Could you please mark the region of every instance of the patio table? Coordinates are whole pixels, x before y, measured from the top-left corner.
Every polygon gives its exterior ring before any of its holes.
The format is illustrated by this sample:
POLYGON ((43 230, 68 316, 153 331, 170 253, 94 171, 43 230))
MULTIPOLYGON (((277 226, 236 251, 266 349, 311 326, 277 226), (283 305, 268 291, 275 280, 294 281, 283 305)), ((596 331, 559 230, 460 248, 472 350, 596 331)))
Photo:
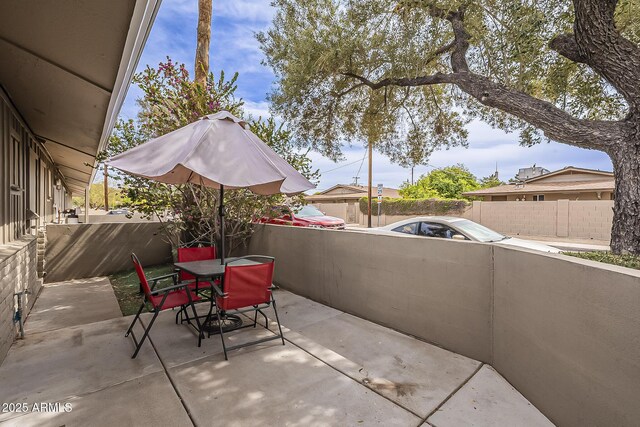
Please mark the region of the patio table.
MULTIPOLYGON (((221 288, 223 288, 223 280, 225 269, 225 265, 220 258, 216 259, 205 260, 173 263, 175 268, 195 276, 196 288, 196 292, 211 289, 211 287, 203 287, 199 290, 198 283, 202 281, 210 281, 212 284, 214 280, 221 278, 221 288)), ((211 318, 213 310, 213 304, 215 304, 215 297, 212 290, 211 305, 207 315, 203 316, 205 320, 202 323, 202 330, 211 334, 219 334, 219 327, 216 321, 211 318)), ((222 326, 225 332, 237 329, 242 326, 242 319, 236 315, 229 315, 222 313, 224 317, 222 326)), ((243 259, 234 262, 234 265, 249 265, 257 263, 248 259, 243 259)), ((232 257, 224 259, 226 263, 236 260, 237 258, 232 257)))

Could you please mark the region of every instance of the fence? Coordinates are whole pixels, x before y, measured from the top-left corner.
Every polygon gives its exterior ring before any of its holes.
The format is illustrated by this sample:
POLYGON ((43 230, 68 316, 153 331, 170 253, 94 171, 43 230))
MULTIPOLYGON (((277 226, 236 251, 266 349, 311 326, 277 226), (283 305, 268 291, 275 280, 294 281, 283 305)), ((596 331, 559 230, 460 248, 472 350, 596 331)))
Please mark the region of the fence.
POLYGON ((469 215, 472 220, 502 233, 512 235, 563 237, 609 241, 613 217, 613 201, 608 200, 596 201, 585 201, 560 200, 538 202, 530 201, 484 202, 474 201, 469 215))
POLYGON ((602 425, 633 426, 640 418, 640 357, 640 272, 557 254, 540 253, 488 244, 406 236, 377 235, 358 231, 340 231, 264 225, 251 238, 249 252, 276 256, 275 282, 294 292, 338 309, 418 337, 459 353, 491 364, 530 401, 556 424, 567 426, 602 425))
POLYGON ((47 225, 45 259, 46 273, 45 282, 54 282, 73 279, 107 275, 132 268, 130 253, 135 252, 144 265, 155 265, 171 261, 171 247, 162 234, 159 223, 151 222, 132 222, 124 223, 47 225))

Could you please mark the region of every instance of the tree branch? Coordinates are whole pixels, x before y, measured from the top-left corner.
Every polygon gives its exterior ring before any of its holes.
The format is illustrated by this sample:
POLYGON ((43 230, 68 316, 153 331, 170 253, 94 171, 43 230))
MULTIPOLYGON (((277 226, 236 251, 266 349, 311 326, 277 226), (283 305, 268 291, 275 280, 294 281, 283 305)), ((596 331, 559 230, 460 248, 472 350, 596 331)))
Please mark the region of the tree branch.
POLYGON ((606 151, 613 141, 618 141, 623 137, 623 133, 620 122, 585 120, 578 119, 550 103, 492 81, 484 76, 469 72, 461 72, 445 74, 439 73, 432 75, 413 78, 388 78, 375 82, 353 73, 343 73, 343 75, 351 77, 374 90, 389 86, 414 87, 447 83, 455 85, 484 105, 499 109, 529 123, 543 131, 546 136, 559 142, 584 148, 602 150, 606 151))
POLYGON ((576 63, 587 63, 588 59, 580 53, 577 43, 573 34, 561 34, 553 38, 549 43, 549 48, 555 51, 559 54, 576 63))
MULTIPOLYGON (((389 86, 412 87, 440 84, 453 84, 485 106, 496 108, 514 116, 540 129, 548 138, 563 143, 583 148, 607 151, 625 137, 626 130, 622 122, 586 120, 577 119, 553 104, 495 82, 484 76, 470 72, 466 57, 471 37, 464 27, 464 8, 449 12, 433 7, 428 10, 432 16, 448 20, 451 24, 454 34, 454 41, 440 49, 444 52, 453 49, 451 56, 452 73, 446 74, 442 73, 412 78, 386 78, 376 82, 351 72, 343 72, 342 75, 356 79, 360 82, 358 86, 364 85, 374 90, 389 86)), ((590 63, 594 56, 591 52, 588 56, 577 39, 570 35, 562 35, 556 37, 551 43, 557 51, 573 61, 590 63)), ((603 0, 603 4, 607 3, 609 12, 615 8, 614 0, 603 0)), ((575 0, 576 3, 598 3, 599 0, 575 0)), ((640 91, 640 85, 636 84, 633 90, 640 91)), ((640 73, 640 64, 633 74, 640 73)), ((632 93, 630 87, 627 92, 632 93)), ((640 99, 636 94, 636 100, 640 99)))
MULTIPOLYGON (((618 0, 574 0, 575 17, 574 26, 575 52, 579 58, 584 58, 584 62, 605 79, 625 98, 631 109, 637 112, 640 111, 640 47, 623 37, 616 29, 614 15, 618 0)), ((564 52, 558 52, 564 56, 564 52)), ((571 54, 571 50, 566 53, 571 54)))

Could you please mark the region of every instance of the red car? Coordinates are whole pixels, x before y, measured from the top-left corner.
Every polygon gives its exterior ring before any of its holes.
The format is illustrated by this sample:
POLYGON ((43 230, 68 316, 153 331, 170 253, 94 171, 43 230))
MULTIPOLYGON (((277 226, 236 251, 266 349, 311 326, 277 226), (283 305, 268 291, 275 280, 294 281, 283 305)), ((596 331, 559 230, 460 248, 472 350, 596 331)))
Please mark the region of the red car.
POLYGON ((312 205, 300 206, 302 207, 291 208, 287 206, 278 206, 273 208, 273 213, 271 217, 263 217, 257 222, 271 224, 286 225, 317 228, 336 229, 345 229, 345 224, 344 220, 335 217, 327 216, 312 205))

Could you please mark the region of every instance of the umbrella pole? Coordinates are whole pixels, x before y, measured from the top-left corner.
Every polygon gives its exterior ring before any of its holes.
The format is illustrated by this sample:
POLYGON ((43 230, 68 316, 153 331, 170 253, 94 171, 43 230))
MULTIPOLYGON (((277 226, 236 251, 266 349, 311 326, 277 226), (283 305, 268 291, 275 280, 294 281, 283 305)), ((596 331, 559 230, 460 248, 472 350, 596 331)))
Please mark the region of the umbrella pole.
POLYGON ((219 214, 220 220, 221 234, 220 232, 221 238, 220 246, 221 252, 221 265, 224 265, 225 261, 225 235, 224 218, 225 214, 224 209, 224 187, 221 183, 220 188, 220 195, 219 214))

